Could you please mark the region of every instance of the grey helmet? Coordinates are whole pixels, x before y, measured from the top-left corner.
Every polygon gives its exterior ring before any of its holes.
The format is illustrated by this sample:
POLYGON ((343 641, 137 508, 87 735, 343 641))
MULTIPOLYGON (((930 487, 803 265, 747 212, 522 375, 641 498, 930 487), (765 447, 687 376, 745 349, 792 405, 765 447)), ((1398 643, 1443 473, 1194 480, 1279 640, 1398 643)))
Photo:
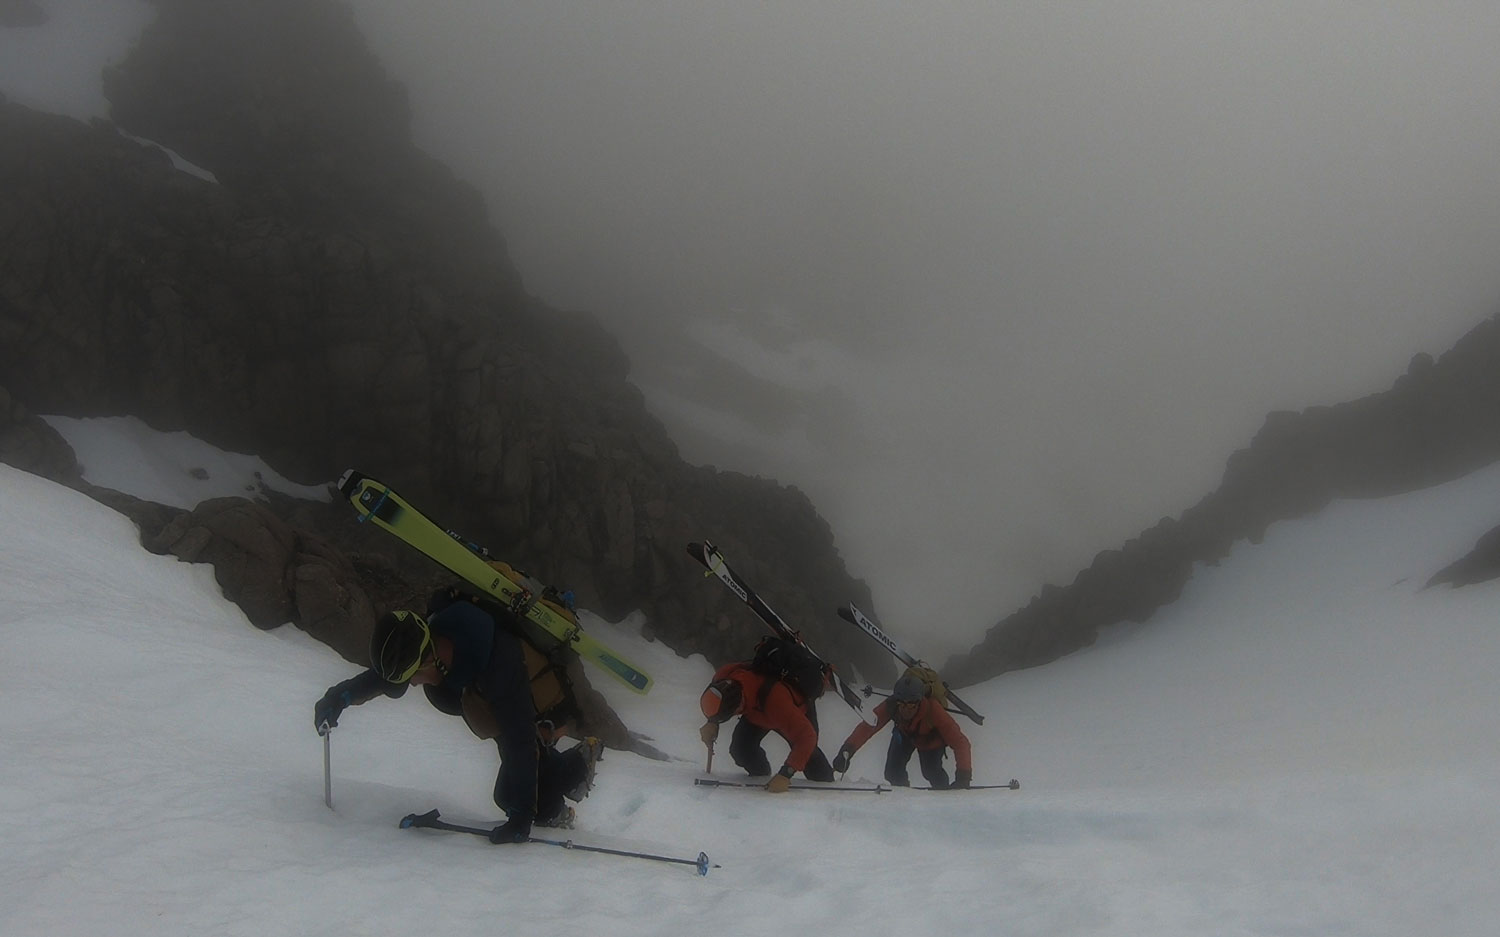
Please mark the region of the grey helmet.
POLYGON ((897 702, 912 702, 919 701, 927 695, 927 686, 920 678, 912 674, 905 674, 895 683, 891 695, 891 699, 897 702))

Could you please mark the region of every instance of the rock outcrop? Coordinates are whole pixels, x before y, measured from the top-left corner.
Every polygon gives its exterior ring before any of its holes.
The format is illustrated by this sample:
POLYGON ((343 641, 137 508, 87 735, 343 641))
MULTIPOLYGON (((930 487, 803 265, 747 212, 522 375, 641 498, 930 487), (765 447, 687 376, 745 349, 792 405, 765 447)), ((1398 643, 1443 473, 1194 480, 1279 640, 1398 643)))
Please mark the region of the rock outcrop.
MULTIPOLYGON (((159 16, 128 57, 107 72, 105 86, 119 127, 170 148, 213 174, 217 183, 177 169, 163 150, 121 135, 111 123, 86 124, 0 102, 0 383, 32 413, 138 416, 160 430, 184 430, 227 449, 256 452, 288 478, 317 485, 354 466, 392 484, 439 521, 552 582, 572 588, 582 605, 613 620, 642 609, 660 638, 678 651, 723 660, 745 656, 764 628, 726 592, 703 580, 682 549, 687 541, 710 536, 830 655, 876 677, 891 670, 889 658, 832 616, 837 603, 868 600, 868 589, 847 573, 828 527, 801 492, 761 479, 687 465, 628 377, 629 361, 590 315, 555 310, 525 293, 479 196, 411 143, 407 102, 360 40, 346 8, 326 0, 155 0, 159 16)), ((292 609, 261 582, 223 572, 259 622, 292 609)), ((246 517, 214 519, 236 551, 286 548, 269 524, 255 541, 234 539, 246 517)), ((348 511, 325 528, 300 528, 336 543, 353 517, 348 511)), ((24 459, 45 458, 41 439, 4 441, 24 459)))

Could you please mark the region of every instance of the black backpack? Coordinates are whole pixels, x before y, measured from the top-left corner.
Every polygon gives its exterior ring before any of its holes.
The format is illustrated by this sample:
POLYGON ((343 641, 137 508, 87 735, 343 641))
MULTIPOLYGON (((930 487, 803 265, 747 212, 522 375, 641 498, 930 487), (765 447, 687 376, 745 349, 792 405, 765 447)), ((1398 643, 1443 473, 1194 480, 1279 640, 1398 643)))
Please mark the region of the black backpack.
POLYGON ((768 688, 775 680, 785 681, 808 701, 816 700, 824 693, 826 664, 803 645, 779 636, 768 635, 758 643, 750 666, 753 671, 772 678, 765 683, 768 688))
MULTIPOLYGON (((520 641, 525 660, 538 723, 549 722, 559 727, 582 716, 582 712, 567 667, 571 647, 526 620, 492 598, 472 593, 466 583, 459 583, 431 595, 428 604, 428 614, 433 614, 455 601, 466 601, 475 605, 490 616, 499 628, 516 636, 520 641)), ((446 712, 445 708, 434 701, 434 705, 446 712)))

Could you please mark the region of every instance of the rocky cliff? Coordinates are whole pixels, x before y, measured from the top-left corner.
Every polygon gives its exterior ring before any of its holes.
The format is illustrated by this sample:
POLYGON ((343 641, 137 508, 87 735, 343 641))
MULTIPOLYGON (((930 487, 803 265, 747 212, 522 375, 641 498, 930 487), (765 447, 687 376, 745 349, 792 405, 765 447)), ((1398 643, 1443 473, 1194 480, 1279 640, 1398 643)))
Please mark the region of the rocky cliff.
MULTIPOLYGON (((847 573, 827 526, 801 492, 768 481, 686 464, 627 378, 629 362, 591 316, 552 309, 525 292, 477 193, 412 145, 406 100, 365 47, 344 6, 323 0, 157 0, 158 17, 128 57, 104 76, 115 123, 90 126, 0 102, 0 382, 16 412, 139 416, 161 430, 185 430, 228 449, 258 452, 287 477, 318 484, 353 466, 389 481, 436 519, 550 581, 573 588, 582 605, 614 619, 641 608, 670 647, 718 661, 744 655, 764 628, 716 583, 706 583, 682 549, 690 539, 714 538, 778 608, 834 657, 876 677, 890 672, 890 659, 831 615, 837 603, 868 600, 868 589, 847 573), (177 170, 163 150, 119 134, 119 128, 170 148, 217 179, 177 170)), ((353 512, 313 517, 302 512, 303 534, 341 543, 353 512)), ((40 429, 23 419, 11 422, 12 446, 36 454, 40 429)), ((281 607, 302 624, 296 603, 281 607)))
MULTIPOLYGON (((227 448, 261 453, 286 476, 315 484, 353 465, 392 483, 441 522, 553 582, 573 587, 583 605, 613 618, 641 608, 670 647, 717 661, 743 655, 763 628, 682 553, 688 539, 713 538, 780 611, 835 656, 877 679, 892 672, 889 658, 830 614, 844 600, 869 605, 869 591, 846 572, 826 525, 802 493, 767 481, 685 464, 628 379, 629 362, 590 315, 553 310, 526 293, 476 192, 411 144, 407 99, 365 48, 346 9, 330 0, 154 0, 160 15, 129 57, 104 76, 116 124, 85 125, 0 102, 0 458, 87 490, 135 517, 150 548, 214 564, 222 586, 264 628, 290 619, 357 660, 374 609, 415 597, 440 573, 354 523, 347 508, 280 501, 212 503, 186 514, 84 486, 65 444, 29 413, 139 416, 163 430, 184 429, 227 448), (165 152, 119 134, 120 128, 174 149, 218 181, 177 170, 165 152)), ((1110 623, 1143 620, 1177 596, 1198 562, 1214 563, 1240 538, 1258 539, 1273 521, 1313 512, 1332 499, 1397 493, 1454 477, 1500 457, 1500 320, 1490 319, 1436 361, 1421 355, 1388 392, 1338 406, 1272 414, 1249 446, 1231 457, 1220 487, 1196 505, 1098 557, 1067 586, 1049 586, 943 669, 959 686, 1087 646, 1110 623)), ((1433 579, 1460 583, 1495 575, 1498 534, 1433 579)), ((17 25, 33 15, 30 3, 5 7, 17 25)))

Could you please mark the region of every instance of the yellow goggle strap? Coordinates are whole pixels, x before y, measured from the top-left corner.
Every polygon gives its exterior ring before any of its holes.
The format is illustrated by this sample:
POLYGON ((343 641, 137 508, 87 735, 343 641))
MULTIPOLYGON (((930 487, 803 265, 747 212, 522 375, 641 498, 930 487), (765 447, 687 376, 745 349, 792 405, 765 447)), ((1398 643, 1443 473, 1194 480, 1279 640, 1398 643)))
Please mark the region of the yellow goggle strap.
POLYGON ((401 675, 387 676, 388 682, 404 684, 408 682, 422 666, 427 653, 428 648, 432 646, 432 639, 430 629, 426 621, 420 616, 413 612, 403 610, 394 612, 394 617, 401 621, 415 621, 421 631, 422 637, 418 652, 410 666, 401 675))

